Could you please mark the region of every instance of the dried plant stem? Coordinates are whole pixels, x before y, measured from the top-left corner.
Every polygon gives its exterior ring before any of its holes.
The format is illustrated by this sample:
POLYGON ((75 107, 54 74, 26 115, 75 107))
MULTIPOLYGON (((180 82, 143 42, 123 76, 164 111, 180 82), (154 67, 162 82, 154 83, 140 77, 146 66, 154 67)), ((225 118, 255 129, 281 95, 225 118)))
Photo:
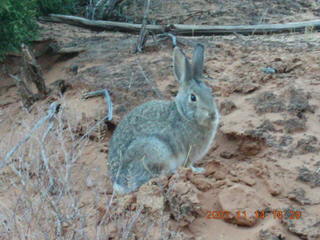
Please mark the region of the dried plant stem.
POLYGON ((57 102, 53 102, 50 106, 48 112, 48 114, 37 122, 33 128, 31 129, 30 133, 26 136, 15 146, 6 154, 4 158, 0 164, 0 169, 4 168, 5 166, 9 164, 9 160, 12 156, 21 146, 27 142, 37 129, 41 127, 42 125, 48 121, 52 120, 52 119, 57 112, 58 112, 60 104, 57 102))

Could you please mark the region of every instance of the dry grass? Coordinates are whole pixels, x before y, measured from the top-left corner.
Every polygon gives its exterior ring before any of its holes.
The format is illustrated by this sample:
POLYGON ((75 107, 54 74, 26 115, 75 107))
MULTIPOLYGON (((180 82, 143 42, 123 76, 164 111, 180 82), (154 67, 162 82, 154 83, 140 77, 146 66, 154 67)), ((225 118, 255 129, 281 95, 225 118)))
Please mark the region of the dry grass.
MULTIPOLYGON (((137 231, 145 239, 153 239, 154 229, 158 228, 162 239, 183 239, 180 234, 169 230, 163 218, 157 223, 150 224, 150 218, 145 214, 143 206, 139 206, 134 210, 119 212, 119 209, 115 209, 115 203, 123 200, 121 196, 116 196, 111 190, 110 184, 106 184, 108 178, 103 169, 97 169, 97 165, 93 164, 91 158, 85 159, 93 147, 97 148, 108 139, 103 138, 103 126, 99 125, 102 121, 85 121, 79 116, 73 116, 66 111, 64 102, 59 112, 52 121, 45 124, 34 132, 31 138, 18 149, 11 158, 12 163, 5 168, 1 170, 0 183, 0 239, 26 239, 30 240, 43 239, 98 239, 135 239, 137 231)), ((41 108, 34 110, 32 114, 25 113, 24 117, 20 122, 12 116, 12 128, 9 138, 0 140, 0 153, 2 157, 25 136, 39 119, 46 115, 46 111, 41 108)))

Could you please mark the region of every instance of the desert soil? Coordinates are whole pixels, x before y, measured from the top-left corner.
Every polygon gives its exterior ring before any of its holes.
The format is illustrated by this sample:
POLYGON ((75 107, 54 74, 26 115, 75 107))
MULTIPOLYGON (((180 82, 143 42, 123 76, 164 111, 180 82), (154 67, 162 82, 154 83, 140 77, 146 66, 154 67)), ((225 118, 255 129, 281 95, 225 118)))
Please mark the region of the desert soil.
MULTIPOLYGON (((19 73, 20 58, 12 55, 1 65, 0 100, 0 156, 2 157, 26 135, 38 120, 44 116, 51 102, 58 100, 62 107, 53 122, 53 129, 46 134, 47 125, 37 130, 33 137, 14 154, 10 165, 0 171, 0 239, 59 239, 111 239, 205 239, 272 240, 320 239, 320 92, 320 34, 312 30, 300 33, 254 36, 241 36, 237 35, 189 38, 183 39, 204 44, 206 48, 205 63, 205 82, 213 89, 222 115, 220 127, 214 145, 199 165, 207 170, 202 174, 195 174, 183 167, 175 175, 155 179, 144 185, 137 192, 124 196, 114 195, 107 171, 108 143, 114 129, 123 116, 135 106, 152 99, 174 99, 178 86, 172 74, 172 44, 168 41, 154 45, 151 40, 142 54, 133 54, 132 50, 137 37, 126 33, 96 32, 64 24, 40 23, 43 30, 42 39, 33 44, 33 49, 42 68, 47 85, 54 90, 56 80, 64 80, 69 86, 63 96, 52 89, 48 98, 35 103, 30 111, 23 108, 17 90, 8 75, 19 73), (103 98, 82 99, 83 93, 104 88, 109 90, 114 106, 114 117, 111 123, 99 122, 106 115, 106 106, 103 98), (50 51, 50 46, 61 47, 77 47, 85 50, 77 54, 58 55, 50 51), (231 212, 222 219, 216 219, 217 214, 223 211, 231 212), (256 216, 257 212, 264 213, 264 218, 256 216)), ((235 1, 186 1, 182 6, 174 6, 181 15, 201 6, 210 6, 211 14, 186 20, 206 24, 225 24, 293 21, 315 19, 319 11, 318 3, 314 1, 271 1, 268 11, 265 1, 241 1, 241 6, 235 1)), ((193 48, 184 44, 183 49, 189 56, 193 48)), ((168 12, 167 17, 174 19, 168 12)))

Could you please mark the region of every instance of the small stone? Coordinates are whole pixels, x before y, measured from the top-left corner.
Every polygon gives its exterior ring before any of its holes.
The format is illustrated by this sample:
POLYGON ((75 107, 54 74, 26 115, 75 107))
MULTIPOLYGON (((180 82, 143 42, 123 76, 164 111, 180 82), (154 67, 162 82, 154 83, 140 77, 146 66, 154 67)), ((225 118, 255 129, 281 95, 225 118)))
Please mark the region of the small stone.
POLYGON ((92 177, 93 176, 88 175, 90 176, 87 176, 86 181, 86 185, 88 188, 92 188, 92 187, 96 186, 96 184, 92 177))
POLYGON ((305 191, 305 190, 301 188, 297 188, 292 191, 288 193, 288 198, 291 200, 293 200, 303 205, 310 204, 311 202, 310 200, 305 197, 306 192, 305 191))
POLYGON ((263 70, 262 71, 267 74, 273 74, 277 72, 278 71, 274 68, 270 67, 265 67, 261 69, 263 70))
POLYGON ((234 154, 230 152, 226 151, 224 151, 220 153, 220 155, 221 157, 226 159, 230 159, 234 157, 234 154))
POLYGON ((273 179, 265 179, 265 182, 267 186, 267 188, 269 192, 272 196, 277 196, 281 194, 282 190, 283 190, 281 185, 273 179))
POLYGON ((248 176, 243 176, 245 177, 241 177, 240 180, 241 181, 247 185, 249 186, 253 186, 257 183, 256 182, 253 178, 248 176))
POLYGON ((227 115, 234 111, 237 107, 236 107, 235 103, 229 100, 224 100, 226 101, 221 102, 220 107, 220 111, 222 115, 227 115))
POLYGON ((309 183, 312 187, 316 187, 320 186, 320 172, 315 171, 313 172, 308 169, 309 168, 303 167, 301 168, 299 168, 299 174, 297 179, 306 183, 309 183))
POLYGON ((251 139, 245 139, 240 145, 239 147, 239 151, 242 153, 247 156, 254 156, 258 154, 261 150, 261 145, 258 141, 254 141, 251 139))
POLYGON ((259 85, 254 84, 250 83, 242 85, 242 90, 241 92, 246 94, 251 93, 258 89, 259 89, 259 85))
POLYGON ((258 193, 253 189, 247 186, 239 184, 237 184, 229 188, 224 189, 219 193, 218 198, 219 203, 223 211, 229 211, 230 213, 229 217, 224 220, 229 221, 241 226, 245 226, 252 227, 258 222, 258 218, 256 217, 255 212, 260 209, 264 209, 267 205, 265 201, 261 198, 260 198, 258 193))
POLYGON ((204 191, 205 192, 211 189, 212 187, 213 182, 212 180, 207 178, 202 175, 194 175, 190 180, 200 191, 204 191))
POLYGON ((259 233, 259 240, 284 240, 286 239, 285 235, 281 232, 279 231, 275 232, 274 230, 269 230, 270 229, 266 230, 260 230, 259 233))
POLYGON ((144 208, 148 210, 151 214, 156 213, 160 215, 164 207, 165 202, 164 201, 164 197, 159 187, 152 184, 152 181, 148 182, 148 183, 141 186, 137 194, 137 202, 140 206, 144 206, 144 208))

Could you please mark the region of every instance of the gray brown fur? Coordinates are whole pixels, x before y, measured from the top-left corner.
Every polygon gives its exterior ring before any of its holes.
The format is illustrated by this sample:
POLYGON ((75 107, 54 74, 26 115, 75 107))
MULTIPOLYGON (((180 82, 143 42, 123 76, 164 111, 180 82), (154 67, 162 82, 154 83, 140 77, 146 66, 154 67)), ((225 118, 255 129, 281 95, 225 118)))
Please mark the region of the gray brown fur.
POLYGON ((178 47, 175 48, 173 57, 174 65, 174 72, 180 86, 178 93, 174 101, 162 101, 158 100, 145 103, 137 107, 124 117, 117 127, 111 139, 109 152, 108 167, 115 191, 119 193, 128 193, 133 191, 152 178, 159 175, 172 173, 178 168, 183 165, 189 165, 196 161, 200 160, 208 151, 215 136, 219 120, 219 113, 210 88, 205 85, 201 78, 204 58, 203 53, 204 49, 202 45, 198 44, 194 51, 192 65, 190 64, 188 59, 178 47))

